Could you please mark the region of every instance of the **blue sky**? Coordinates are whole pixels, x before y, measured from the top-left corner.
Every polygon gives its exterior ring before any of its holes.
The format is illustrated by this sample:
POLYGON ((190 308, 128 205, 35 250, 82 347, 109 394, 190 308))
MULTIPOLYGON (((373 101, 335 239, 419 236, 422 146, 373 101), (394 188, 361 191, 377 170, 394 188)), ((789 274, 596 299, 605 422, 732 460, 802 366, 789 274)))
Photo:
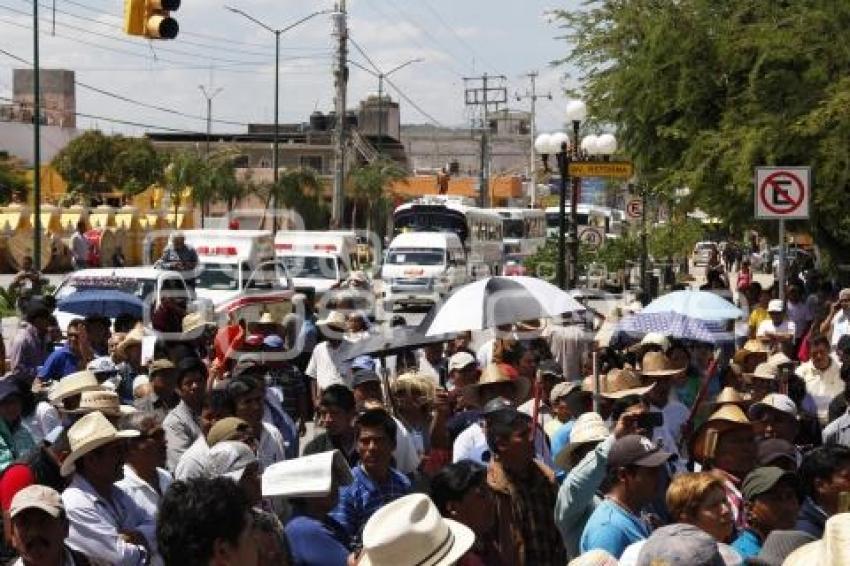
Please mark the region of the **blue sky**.
MULTIPOLYGON (((273 114, 274 35, 223 8, 229 3, 278 28, 316 10, 333 7, 333 0, 185 0, 176 14, 182 33, 174 42, 154 42, 123 36, 121 29, 122 0, 56 0, 56 35, 51 35, 52 0, 38 0, 41 12, 41 66, 76 70, 78 81, 122 95, 196 116, 205 113, 205 102, 197 85, 203 84, 223 88, 214 101, 214 118, 242 122, 271 122, 273 114)), ((469 114, 463 103, 463 77, 486 73, 506 75, 512 108, 527 108, 528 101, 517 102, 512 95, 529 87, 525 73, 538 69, 540 91, 553 93, 553 101, 539 101, 538 128, 551 131, 560 127, 565 101, 562 94, 564 69, 551 68, 549 62, 566 54, 569 45, 555 38, 559 31, 544 15, 552 6, 576 6, 577 0, 546 1, 530 0, 348 0, 351 36, 384 71, 411 58, 424 58, 424 62, 408 66, 390 79, 438 123, 445 125, 468 125, 469 114)), ((281 121, 303 121, 315 109, 332 110, 333 96, 331 23, 328 16, 320 16, 282 36, 281 121)), ((204 121, 144 108, 78 88, 76 109, 83 113, 193 131, 204 131, 204 121)), ((32 57, 31 0, 0 0, 0 48, 29 61, 32 57)), ((349 87, 349 107, 369 93, 377 90, 377 79, 352 66, 349 87)), ((11 97, 12 67, 19 65, 0 52, 0 96, 11 97)), ((132 134, 144 132, 143 128, 80 118, 81 126, 132 134)), ((431 120, 402 101, 403 123, 426 123, 431 120)), ((243 131, 242 125, 214 124, 213 131, 243 131)), ((364 57, 352 49, 351 58, 366 65, 364 57)))

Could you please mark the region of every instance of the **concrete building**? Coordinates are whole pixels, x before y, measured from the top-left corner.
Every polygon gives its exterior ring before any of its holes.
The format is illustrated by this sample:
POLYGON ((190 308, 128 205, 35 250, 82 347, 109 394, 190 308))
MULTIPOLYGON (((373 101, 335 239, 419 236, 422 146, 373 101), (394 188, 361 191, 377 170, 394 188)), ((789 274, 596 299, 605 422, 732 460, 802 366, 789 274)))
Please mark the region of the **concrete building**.
MULTIPOLYGON (((33 125, 29 123, 0 121, 0 151, 4 151, 21 160, 28 167, 32 167, 34 160, 34 140, 33 125)), ((51 125, 41 126, 40 133, 41 163, 48 164, 69 142, 83 133, 81 130, 51 125)))
MULTIPOLYGON (((76 122, 75 75, 73 71, 58 69, 40 69, 41 111, 41 124, 69 128, 76 128, 76 122)), ((34 105, 33 85, 34 74, 32 69, 13 69, 13 103, 0 107, 0 120, 31 123, 33 121, 34 105)))

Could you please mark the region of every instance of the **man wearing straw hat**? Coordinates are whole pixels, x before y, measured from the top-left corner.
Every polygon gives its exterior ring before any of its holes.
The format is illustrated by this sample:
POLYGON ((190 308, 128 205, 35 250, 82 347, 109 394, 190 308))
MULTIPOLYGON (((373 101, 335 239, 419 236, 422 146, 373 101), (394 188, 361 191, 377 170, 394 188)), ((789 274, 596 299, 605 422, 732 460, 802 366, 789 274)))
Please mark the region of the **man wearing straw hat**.
POLYGON ((63 477, 71 477, 70 483, 62 496, 70 524, 69 546, 100 562, 116 565, 146 565, 156 553, 155 521, 114 484, 123 477, 123 452, 120 447, 124 439, 138 436, 138 431, 118 431, 99 411, 82 416, 67 432, 71 451, 59 469, 63 477))
POLYGON ((350 378, 350 364, 343 359, 343 351, 341 347, 346 326, 346 319, 344 314, 338 311, 331 311, 326 318, 317 322, 317 326, 326 337, 326 341, 315 346, 305 372, 307 376, 311 378, 313 404, 317 407, 321 391, 331 385, 337 383, 351 387, 350 378))
POLYGON ((672 360, 662 352, 647 352, 643 357, 641 367, 641 373, 646 383, 653 383, 654 387, 645 394, 645 398, 650 405, 650 411, 663 414, 663 426, 655 428, 652 434, 654 440, 661 442, 663 448, 680 456, 679 447, 681 443, 683 426, 687 422, 690 413, 688 408, 676 399, 671 399, 671 391, 675 378, 683 373, 686 368, 678 368, 672 367, 672 360))

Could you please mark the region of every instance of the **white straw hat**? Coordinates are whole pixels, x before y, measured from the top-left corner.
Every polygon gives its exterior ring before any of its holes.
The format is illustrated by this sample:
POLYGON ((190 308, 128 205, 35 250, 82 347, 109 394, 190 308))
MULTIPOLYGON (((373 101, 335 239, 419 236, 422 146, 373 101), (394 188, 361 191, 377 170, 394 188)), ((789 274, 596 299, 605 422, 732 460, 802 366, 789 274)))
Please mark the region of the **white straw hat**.
POLYGON ((350 468, 339 450, 333 450, 276 463, 266 468, 262 476, 262 497, 323 497, 330 494, 335 479, 337 486, 349 485, 353 480, 350 468))
POLYGON ((84 414, 96 411, 103 413, 106 417, 119 417, 128 415, 137 412, 136 408, 126 405, 120 404, 119 396, 114 391, 104 390, 93 390, 84 392, 81 397, 79 407, 67 412, 73 414, 84 414))
POLYGON ((67 375, 51 387, 48 394, 48 398, 51 403, 55 405, 60 405, 64 399, 89 391, 102 389, 94 373, 88 370, 84 370, 67 375))
POLYGON ((828 518, 825 524, 823 539, 806 544, 790 554, 783 563, 783 566, 844 566, 850 563, 850 513, 841 513, 828 518))
POLYGON ((92 412, 80 418, 67 432, 69 444, 71 451, 62 464, 59 472, 64 478, 75 472, 75 463, 79 458, 100 447, 115 441, 139 436, 140 432, 133 430, 126 430, 118 431, 101 412, 92 412))
POLYGON ((433 502, 424 494, 412 494, 395 500, 376 511, 366 524, 363 533, 363 554, 357 566, 396 566, 404 564, 423 566, 447 566, 455 563, 468 551, 475 541, 475 535, 471 529, 461 523, 442 517, 433 502))

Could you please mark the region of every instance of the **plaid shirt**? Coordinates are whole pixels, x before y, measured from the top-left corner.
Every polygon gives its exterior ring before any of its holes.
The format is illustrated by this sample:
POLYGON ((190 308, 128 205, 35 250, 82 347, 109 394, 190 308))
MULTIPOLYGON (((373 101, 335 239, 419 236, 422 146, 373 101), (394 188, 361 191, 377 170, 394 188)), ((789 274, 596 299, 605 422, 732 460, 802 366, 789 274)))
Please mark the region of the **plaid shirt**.
POLYGON ((554 510, 556 501, 557 489, 552 470, 538 462, 532 463, 528 475, 523 478, 512 478, 497 459, 489 464, 487 482, 494 495, 496 509, 499 550, 505 562, 522 566, 563 566, 567 561, 567 554, 562 540, 554 521, 554 510))
POLYGON ((352 470, 353 480, 351 484, 340 489, 338 505, 330 514, 340 525, 346 534, 354 542, 358 541, 362 530, 370 516, 381 507, 392 501, 410 493, 411 489, 411 484, 407 477, 394 469, 389 469, 389 481, 382 485, 375 483, 367 474, 362 466, 357 466, 352 470))

